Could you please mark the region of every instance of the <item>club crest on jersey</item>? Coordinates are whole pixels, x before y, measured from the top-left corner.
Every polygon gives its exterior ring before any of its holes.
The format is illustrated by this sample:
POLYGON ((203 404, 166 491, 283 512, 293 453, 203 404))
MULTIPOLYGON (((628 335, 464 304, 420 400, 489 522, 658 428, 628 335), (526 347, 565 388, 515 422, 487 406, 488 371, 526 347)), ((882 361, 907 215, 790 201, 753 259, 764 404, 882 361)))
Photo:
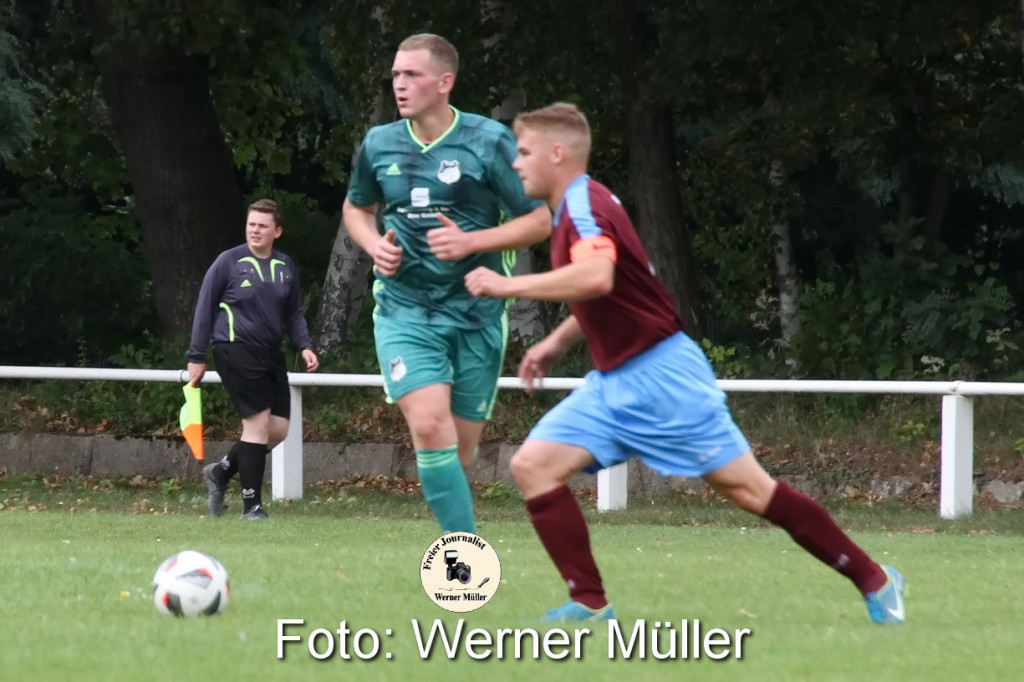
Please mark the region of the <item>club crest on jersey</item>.
POLYGON ((390 377, 392 381, 397 382, 401 381, 407 375, 407 368, 401 356, 389 359, 388 364, 390 377))
POLYGON ((446 184, 452 184, 458 181, 461 176, 461 172, 458 160, 442 160, 437 175, 439 180, 446 184))

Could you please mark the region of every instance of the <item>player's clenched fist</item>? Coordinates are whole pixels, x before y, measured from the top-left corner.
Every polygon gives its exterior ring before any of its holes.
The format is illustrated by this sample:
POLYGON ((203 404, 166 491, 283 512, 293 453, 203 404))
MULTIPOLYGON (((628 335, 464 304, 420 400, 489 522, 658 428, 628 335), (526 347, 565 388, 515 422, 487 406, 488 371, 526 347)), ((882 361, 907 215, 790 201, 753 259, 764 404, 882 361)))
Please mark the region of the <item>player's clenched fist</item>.
POLYGON ((431 251, 439 260, 458 260, 465 257, 473 252, 470 242, 471 237, 446 215, 438 212, 437 217, 442 226, 428 231, 426 236, 431 251))
POLYGON ((378 272, 383 276, 389 277, 394 275, 397 271, 401 263, 403 251, 403 248, 395 243, 396 235, 395 230, 388 230, 382 238, 376 242, 371 255, 378 272))
POLYGON ((481 266, 468 273, 464 279, 466 288, 474 297, 488 297, 503 298, 507 297, 505 290, 508 278, 507 278, 488 268, 481 266))

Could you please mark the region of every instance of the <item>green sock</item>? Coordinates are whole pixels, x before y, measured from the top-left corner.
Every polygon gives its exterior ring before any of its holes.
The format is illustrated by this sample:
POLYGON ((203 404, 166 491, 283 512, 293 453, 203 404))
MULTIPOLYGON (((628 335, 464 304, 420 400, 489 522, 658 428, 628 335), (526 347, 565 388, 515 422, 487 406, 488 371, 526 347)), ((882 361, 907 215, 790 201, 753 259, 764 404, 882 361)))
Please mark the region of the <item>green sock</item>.
POLYGON ((427 503, 444 532, 468 532, 475 533, 475 526, 471 491, 457 453, 457 445, 438 450, 417 450, 415 454, 422 491, 427 503))

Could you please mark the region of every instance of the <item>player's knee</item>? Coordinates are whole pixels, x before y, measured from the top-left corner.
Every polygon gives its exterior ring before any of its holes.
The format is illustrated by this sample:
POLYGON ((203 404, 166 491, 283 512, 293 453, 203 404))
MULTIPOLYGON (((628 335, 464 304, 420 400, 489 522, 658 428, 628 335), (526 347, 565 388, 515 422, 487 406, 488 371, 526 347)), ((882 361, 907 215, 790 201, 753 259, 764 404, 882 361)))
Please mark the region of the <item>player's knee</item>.
POLYGON ((529 476, 529 473, 532 468, 527 458, 522 456, 522 450, 518 450, 512 457, 509 464, 509 470, 514 480, 521 485, 525 478, 529 476))
POLYGON ((269 413, 260 413, 243 419, 242 427, 242 439, 246 441, 264 443, 268 442, 271 433, 269 413))
POLYGON ((545 465, 545 459, 536 452, 527 448, 522 448, 513 455, 509 465, 511 475, 520 487, 524 486, 544 478, 549 475, 545 465))
POLYGON ((444 427, 443 420, 434 415, 421 415, 410 419, 408 422, 413 441, 417 443, 434 443, 439 441, 444 434, 444 427))
POLYGON ((286 417, 276 415, 272 415, 269 421, 270 435, 283 440, 287 435, 290 425, 290 420, 286 417))
POLYGON ((403 411, 414 442, 423 443, 434 443, 443 437, 448 435, 449 430, 454 432, 454 425, 451 413, 434 404, 420 400, 413 404, 407 404, 403 406, 403 411))
POLYGON ((288 430, 288 424, 286 423, 282 426, 278 425, 274 425, 270 428, 267 441, 268 449, 272 449, 285 440, 288 430))
POLYGON ((770 498, 770 493, 758 487, 750 486, 738 486, 733 488, 723 491, 733 502, 746 511, 758 515, 762 515, 767 508, 770 498))

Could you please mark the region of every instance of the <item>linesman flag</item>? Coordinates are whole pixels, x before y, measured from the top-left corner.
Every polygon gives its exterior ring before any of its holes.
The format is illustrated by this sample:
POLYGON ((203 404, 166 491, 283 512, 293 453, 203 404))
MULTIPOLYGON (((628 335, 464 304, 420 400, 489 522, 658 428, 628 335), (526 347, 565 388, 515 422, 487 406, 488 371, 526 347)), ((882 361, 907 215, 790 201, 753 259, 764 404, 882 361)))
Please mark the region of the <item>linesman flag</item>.
POLYGON ((200 461, 204 460, 204 449, 201 398, 201 389, 187 382, 183 387, 185 402, 181 408, 179 418, 180 427, 186 442, 190 448, 195 459, 200 461))

